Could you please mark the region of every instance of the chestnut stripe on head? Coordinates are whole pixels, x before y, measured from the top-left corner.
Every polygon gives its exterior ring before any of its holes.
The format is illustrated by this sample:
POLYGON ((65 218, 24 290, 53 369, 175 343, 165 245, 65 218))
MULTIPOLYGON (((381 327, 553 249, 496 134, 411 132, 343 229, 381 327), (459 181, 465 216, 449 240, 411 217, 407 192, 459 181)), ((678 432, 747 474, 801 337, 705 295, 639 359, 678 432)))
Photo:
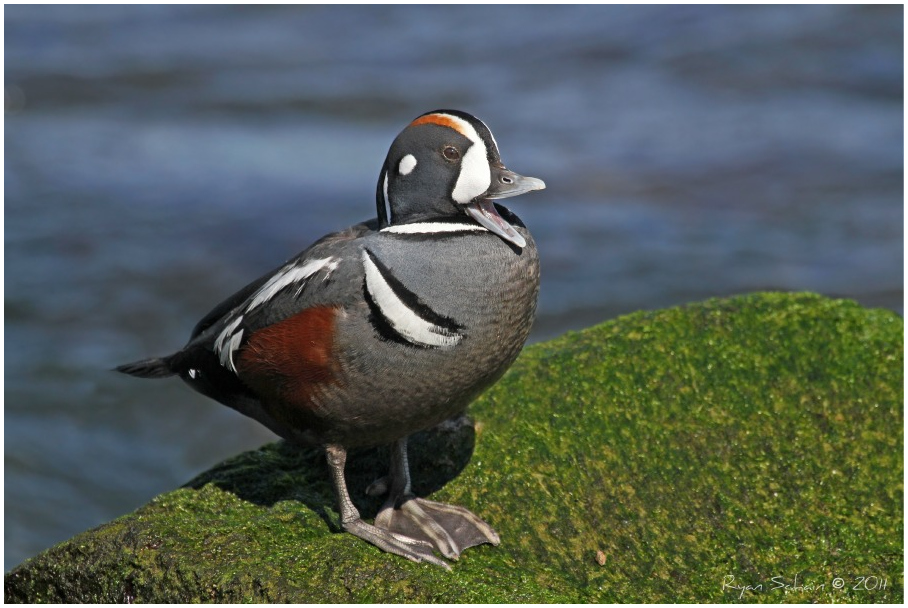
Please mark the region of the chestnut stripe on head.
POLYGON ((463 127, 464 123, 472 130, 472 126, 462 119, 448 114, 438 113, 432 113, 421 116, 410 123, 410 126, 417 126, 425 124, 435 124, 441 126, 450 128, 460 133, 466 137, 471 138, 463 127))

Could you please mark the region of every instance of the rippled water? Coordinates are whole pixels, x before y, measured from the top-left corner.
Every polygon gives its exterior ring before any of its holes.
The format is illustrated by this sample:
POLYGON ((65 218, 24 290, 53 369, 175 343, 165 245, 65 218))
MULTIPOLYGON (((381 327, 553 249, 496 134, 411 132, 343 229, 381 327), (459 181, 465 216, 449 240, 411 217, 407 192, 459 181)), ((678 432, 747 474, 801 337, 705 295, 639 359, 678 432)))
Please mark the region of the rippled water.
POLYGON ((472 112, 491 125, 509 168, 545 179, 549 188, 511 203, 535 235, 543 261, 543 283, 535 341, 632 311, 761 289, 810 290, 903 310, 903 118, 902 8, 829 6, 527 7, 55 7, 5 6, 5 568, 75 533, 127 512, 220 460, 271 439, 268 431, 174 382, 149 383, 109 373, 115 364, 181 347, 194 323, 222 298, 324 234, 373 215, 374 184, 389 143, 409 120, 427 110, 448 106, 472 112))

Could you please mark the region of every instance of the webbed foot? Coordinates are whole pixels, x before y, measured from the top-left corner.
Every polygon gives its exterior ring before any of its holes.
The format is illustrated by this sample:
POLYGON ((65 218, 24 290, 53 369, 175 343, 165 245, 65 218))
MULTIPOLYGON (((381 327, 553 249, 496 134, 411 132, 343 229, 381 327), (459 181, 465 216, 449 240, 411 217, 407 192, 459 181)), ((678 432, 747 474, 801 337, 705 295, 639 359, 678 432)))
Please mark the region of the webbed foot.
POLYGON ((416 562, 427 562, 449 569, 448 563, 434 555, 434 546, 430 543, 369 524, 361 519, 359 513, 350 499, 344 476, 344 468, 346 460, 346 449, 338 445, 326 445, 325 449, 340 512, 341 524, 343 530, 368 542, 389 553, 395 554, 416 562))
POLYGON ((464 549, 483 543, 500 544, 499 536, 487 523, 465 508, 415 497, 411 492, 405 438, 395 443, 392 453, 391 471, 389 475, 378 480, 366 490, 372 496, 387 493, 391 494, 376 516, 374 526, 364 522, 349 497, 344 478, 346 451, 342 446, 328 445, 326 450, 340 509, 341 523, 344 530, 386 551, 417 562, 427 562, 449 569, 448 563, 434 554, 435 549, 448 559, 457 560, 464 549))
POLYGON ((344 530, 376 546, 386 552, 395 554, 416 562, 426 562, 443 567, 450 570, 448 563, 436 556, 433 551, 434 547, 430 543, 369 524, 360 519, 356 519, 349 522, 341 522, 344 530))
POLYGON ((464 549, 484 543, 499 544, 500 540, 497 534, 487 523, 465 508, 419 498, 412 495, 407 495, 395 501, 396 505, 389 501, 379 512, 375 519, 375 527, 387 530, 396 536, 400 536, 431 545, 447 558, 457 560, 464 549))

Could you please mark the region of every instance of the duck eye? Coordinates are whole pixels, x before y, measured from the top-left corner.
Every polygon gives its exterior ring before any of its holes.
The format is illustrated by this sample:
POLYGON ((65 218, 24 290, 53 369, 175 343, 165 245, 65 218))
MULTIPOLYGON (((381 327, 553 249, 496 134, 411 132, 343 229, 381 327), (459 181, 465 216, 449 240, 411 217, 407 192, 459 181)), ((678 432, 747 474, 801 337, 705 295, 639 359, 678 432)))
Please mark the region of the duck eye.
POLYGON ((450 161, 454 161, 460 158, 460 154, 456 147, 450 146, 446 146, 443 150, 443 155, 446 159, 450 161))

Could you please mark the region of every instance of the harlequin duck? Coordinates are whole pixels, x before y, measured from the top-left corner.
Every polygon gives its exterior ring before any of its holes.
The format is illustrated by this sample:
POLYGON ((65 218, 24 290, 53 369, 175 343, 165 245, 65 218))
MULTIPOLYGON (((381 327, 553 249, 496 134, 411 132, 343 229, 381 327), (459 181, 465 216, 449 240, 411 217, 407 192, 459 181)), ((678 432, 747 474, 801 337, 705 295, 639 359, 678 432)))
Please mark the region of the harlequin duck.
POLYGON ((465 548, 483 543, 499 544, 499 537, 489 525, 468 510, 415 497, 411 492, 406 437, 463 412, 474 398, 499 379, 521 351, 534 318, 539 286, 539 264, 535 242, 517 216, 493 201, 545 188, 541 180, 516 174, 503 166, 495 139, 485 123, 462 111, 438 110, 418 116, 395 138, 381 171, 377 189, 377 218, 326 236, 295 257, 218 305, 196 325, 186 346, 175 354, 119 366, 116 370, 139 377, 156 378, 177 375, 194 389, 256 420, 290 442, 325 448, 339 507, 342 528, 384 550, 410 559, 449 567, 433 550, 455 560, 465 548), (369 488, 390 494, 371 526, 363 521, 349 497, 343 472, 348 448, 393 444, 390 474, 369 488))

